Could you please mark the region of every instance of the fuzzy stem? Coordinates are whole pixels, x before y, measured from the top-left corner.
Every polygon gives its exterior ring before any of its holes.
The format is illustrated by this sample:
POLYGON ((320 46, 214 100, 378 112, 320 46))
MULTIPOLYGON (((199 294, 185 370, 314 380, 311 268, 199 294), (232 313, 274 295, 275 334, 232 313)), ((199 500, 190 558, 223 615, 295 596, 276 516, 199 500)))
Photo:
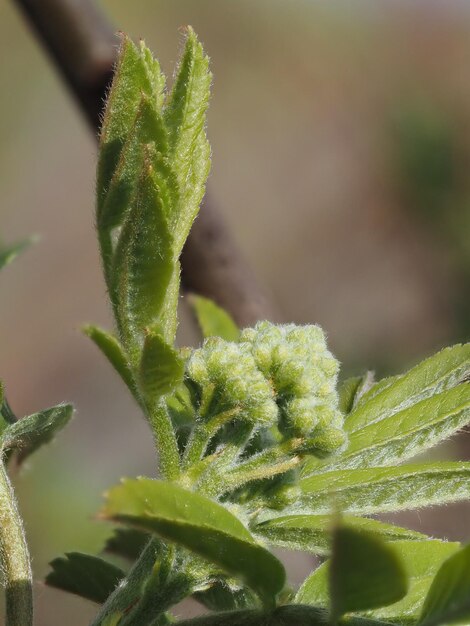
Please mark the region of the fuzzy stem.
POLYGON ((200 461, 211 439, 221 427, 234 418, 240 411, 238 407, 219 413, 212 417, 209 421, 197 424, 194 429, 188 442, 184 455, 182 464, 183 470, 191 468, 194 464, 200 461))
POLYGON ((147 412, 159 457, 159 468, 161 476, 168 480, 174 480, 178 478, 180 474, 180 459, 176 434, 174 430, 170 415, 164 402, 160 401, 156 405, 149 407, 147 412))
POLYGON ((22 521, 18 511, 13 489, 4 465, 0 460, 0 550, 1 568, 3 573, 6 590, 6 626, 31 626, 33 618, 32 575, 29 555, 22 521))
POLYGON ((279 474, 284 473, 298 466, 302 458, 294 453, 300 448, 303 442, 303 439, 291 439, 262 452, 236 466, 228 476, 224 476, 223 483, 218 484, 219 489, 218 493, 230 491, 255 480, 270 478, 279 474))
MULTIPOLYGON (((205 495, 212 496, 220 495, 226 491, 224 486, 227 478, 226 469, 232 465, 242 452, 244 447, 249 440, 255 427, 249 423, 243 423, 238 425, 238 430, 232 434, 231 441, 213 455, 214 461, 207 466, 205 458, 201 463, 204 468, 197 485, 197 491, 205 495)), ((197 466, 193 469, 197 470, 197 466)))
POLYGON ((151 574, 154 565, 159 551, 160 543, 156 540, 151 539, 144 549, 124 580, 122 580, 103 605, 90 626, 104 626, 114 616, 124 616, 140 600, 145 582, 151 574))

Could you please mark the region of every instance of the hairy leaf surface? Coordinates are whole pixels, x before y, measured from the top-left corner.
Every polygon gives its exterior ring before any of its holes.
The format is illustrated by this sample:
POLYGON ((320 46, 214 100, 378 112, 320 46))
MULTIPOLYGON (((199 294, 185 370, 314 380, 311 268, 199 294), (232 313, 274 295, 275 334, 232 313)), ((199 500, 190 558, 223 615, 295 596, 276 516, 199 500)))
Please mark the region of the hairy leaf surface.
POLYGON ((303 494, 299 507, 304 511, 311 511, 317 513, 333 512, 337 510, 358 514, 367 514, 416 508, 436 504, 443 504, 470 498, 470 463, 460 462, 440 462, 394 467, 376 467, 364 469, 351 469, 328 472, 302 479, 299 484, 303 494))
POLYGON ((190 295, 190 301, 198 323, 204 338, 213 336, 217 336, 227 341, 231 341, 235 342, 239 340, 240 331, 231 317, 225 310, 218 306, 210 299, 197 295, 190 295))
POLYGON ((464 383, 429 398, 425 399, 390 416, 354 432, 350 434, 348 447, 341 455, 321 462, 309 461, 304 471, 304 476, 335 469, 341 469, 392 465, 407 459, 447 438, 468 422, 470 418, 470 384, 464 383))
POLYGON ((3 433, 0 443, 1 450, 8 450, 15 449, 19 450, 19 460, 23 460, 43 445, 50 442, 55 436, 68 422, 72 416, 73 410, 73 406, 64 404, 48 409, 44 410, 32 415, 24 417, 8 426, 3 433))
POLYGON ((468 545, 451 556, 444 562, 433 580, 425 600, 419 622, 428 626, 436 626, 442 624, 468 624, 470 617, 470 546, 468 545))
POLYGON ((387 379, 379 386, 374 387, 360 399, 354 412, 348 417, 346 425, 348 432, 353 433, 359 429, 389 417, 425 399, 458 385, 470 371, 470 343, 446 348, 419 364, 404 375, 387 379))
POLYGON ((63 590, 100 604, 104 602, 113 591, 125 575, 121 569, 110 563, 98 557, 73 551, 53 560, 50 564, 52 569, 46 577, 45 582, 48 586, 63 590))
POLYGON ((104 517, 154 533, 166 539, 180 544, 212 562, 230 574, 240 577, 267 601, 271 601, 284 585, 285 574, 283 566, 273 555, 256 543, 253 537, 238 519, 222 506, 199 494, 190 492, 174 484, 148 479, 125 480, 122 485, 114 488, 108 493, 107 503, 103 511, 104 517))
POLYGON ((333 532, 333 544, 329 572, 330 609, 333 622, 346 613, 386 606, 404 597, 407 591, 407 579, 402 564, 391 547, 380 540, 374 534, 342 525, 333 532))
MULTIPOLYGON (((321 555, 328 555, 331 551, 332 516, 328 515, 288 515, 263 522, 254 527, 253 531, 267 539, 269 543, 277 546, 314 553, 321 555)), ((406 539, 415 540, 421 540, 426 536, 421 533, 375 520, 350 516, 343 516, 343 522, 354 529, 373 532, 386 541, 394 541, 406 539)))

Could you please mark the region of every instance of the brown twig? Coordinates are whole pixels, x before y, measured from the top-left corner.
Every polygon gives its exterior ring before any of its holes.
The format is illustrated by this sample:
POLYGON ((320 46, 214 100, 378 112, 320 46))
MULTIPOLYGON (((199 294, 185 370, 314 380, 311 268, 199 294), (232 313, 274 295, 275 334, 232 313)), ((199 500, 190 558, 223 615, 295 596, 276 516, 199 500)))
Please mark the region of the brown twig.
MULTIPOLYGON (((91 0, 14 0, 23 11, 42 42, 49 52, 96 134, 99 128, 104 99, 111 77, 117 50, 114 29, 91 0)), ((203 208, 194 225, 182 256, 183 284, 186 290, 195 292, 211 298, 229 311, 240 326, 250 325, 259 319, 272 318, 273 314, 271 307, 251 274, 221 216, 206 198, 203 208)))

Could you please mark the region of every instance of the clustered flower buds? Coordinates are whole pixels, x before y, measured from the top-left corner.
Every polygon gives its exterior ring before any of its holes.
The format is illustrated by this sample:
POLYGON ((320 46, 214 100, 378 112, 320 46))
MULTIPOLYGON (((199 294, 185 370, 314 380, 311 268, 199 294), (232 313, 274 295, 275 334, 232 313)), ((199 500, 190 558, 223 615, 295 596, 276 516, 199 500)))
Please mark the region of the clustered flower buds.
POLYGON ((241 335, 241 341, 251 345, 251 351, 258 367, 272 383, 280 413, 279 428, 286 435, 307 438, 307 447, 313 453, 325 454, 333 451, 344 444, 343 418, 338 408, 338 397, 336 388, 339 363, 327 349, 325 337, 321 327, 314 325, 298 326, 294 324, 276 325, 269 322, 260 322, 253 328, 245 329, 241 335))
POLYGON ((216 337, 206 339, 202 347, 193 351, 187 363, 187 376, 201 391, 210 390, 210 414, 237 408, 239 418, 253 422, 258 428, 277 425, 282 436, 302 438, 305 442, 302 451, 323 456, 344 445, 343 419, 338 407, 336 387, 339 364, 327 348, 324 333, 319 326, 274 325, 268 322, 260 322, 253 328, 245 329, 241 334, 240 343, 228 342, 216 337))
POLYGON ((239 344, 225 341, 217 337, 212 337, 205 340, 203 346, 192 353, 187 365, 187 376, 203 390, 210 389, 212 400, 211 412, 219 412, 238 408, 240 411, 239 418, 264 426, 271 426, 277 422, 278 412, 272 387, 259 369, 246 344, 239 344))

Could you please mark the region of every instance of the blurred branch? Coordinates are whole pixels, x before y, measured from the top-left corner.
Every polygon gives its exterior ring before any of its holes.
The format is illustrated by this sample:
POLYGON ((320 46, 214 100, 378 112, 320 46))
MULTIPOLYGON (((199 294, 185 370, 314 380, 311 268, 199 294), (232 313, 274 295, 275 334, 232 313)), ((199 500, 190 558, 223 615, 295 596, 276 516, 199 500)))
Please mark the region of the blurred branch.
MULTIPOLYGON (((111 78, 117 51, 117 43, 113 28, 96 6, 92 0, 13 0, 21 8, 49 53, 82 109, 94 131, 98 133, 104 100, 111 78)), ((207 199, 195 223, 182 256, 182 276, 185 289, 207 296, 229 311, 240 326, 250 325, 259 319, 272 318, 272 309, 256 282, 240 253, 223 219, 207 199)))

